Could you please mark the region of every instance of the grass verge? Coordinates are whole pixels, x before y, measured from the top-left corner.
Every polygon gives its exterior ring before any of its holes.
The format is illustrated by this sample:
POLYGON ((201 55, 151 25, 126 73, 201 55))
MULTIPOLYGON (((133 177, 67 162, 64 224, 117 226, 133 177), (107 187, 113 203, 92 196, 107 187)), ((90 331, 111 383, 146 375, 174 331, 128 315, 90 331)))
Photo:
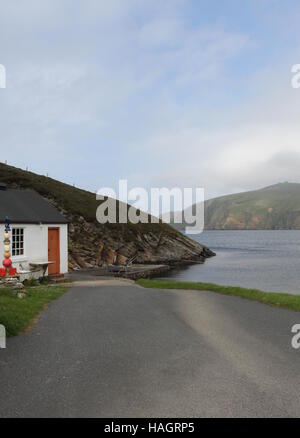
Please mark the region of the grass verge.
POLYGON ((293 295, 284 293, 266 292, 255 289, 249 289, 231 286, 224 286, 210 283, 186 282, 167 280, 157 280, 141 279, 137 280, 137 284, 147 288, 172 289, 198 290, 201 291, 210 291, 225 295, 235 296, 269 305, 300 311, 300 295, 293 295))
POLYGON ((57 298, 66 292, 67 288, 62 285, 57 286, 49 286, 27 287, 26 290, 26 298, 21 299, 16 296, 11 289, 0 289, 0 324, 4 325, 8 336, 12 336, 17 335, 29 327, 39 314, 46 306, 49 302, 57 298))

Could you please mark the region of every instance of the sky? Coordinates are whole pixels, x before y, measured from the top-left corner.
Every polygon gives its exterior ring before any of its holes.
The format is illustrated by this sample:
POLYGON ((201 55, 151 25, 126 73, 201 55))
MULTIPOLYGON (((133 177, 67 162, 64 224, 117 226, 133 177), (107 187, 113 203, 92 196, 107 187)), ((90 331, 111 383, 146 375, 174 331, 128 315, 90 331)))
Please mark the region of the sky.
POLYGON ((300 182, 300 90, 291 87, 291 66, 300 63, 300 0, 111 0, 9 0, 0 0, 0 63, 6 68, 6 89, 0 89, 0 161, 40 173, 92 191, 105 187, 117 188, 119 179, 128 179, 128 187, 204 187, 206 198, 258 188, 284 181, 300 182))

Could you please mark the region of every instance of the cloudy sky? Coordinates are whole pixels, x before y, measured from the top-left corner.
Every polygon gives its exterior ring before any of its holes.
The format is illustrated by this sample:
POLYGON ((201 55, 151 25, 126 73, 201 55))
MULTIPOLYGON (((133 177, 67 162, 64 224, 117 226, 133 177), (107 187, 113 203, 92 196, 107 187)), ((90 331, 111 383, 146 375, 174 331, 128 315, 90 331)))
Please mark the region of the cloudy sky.
POLYGON ((300 91, 291 87, 291 66, 300 63, 300 0, 109 0, 0 0, 0 63, 6 67, 7 89, 0 89, 0 139, 1 161, 38 172, 94 191, 104 186, 117 187, 118 179, 126 178, 130 187, 204 187, 208 197, 257 188, 283 181, 300 181, 300 91))

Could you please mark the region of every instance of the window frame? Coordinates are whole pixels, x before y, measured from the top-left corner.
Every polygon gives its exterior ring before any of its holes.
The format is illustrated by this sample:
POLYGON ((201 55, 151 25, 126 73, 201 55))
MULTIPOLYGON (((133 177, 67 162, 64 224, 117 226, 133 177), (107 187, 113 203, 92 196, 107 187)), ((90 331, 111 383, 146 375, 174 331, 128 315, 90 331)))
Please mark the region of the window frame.
POLYGON ((23 227, 12 227, 11 238, 11 253, 12 257, 24 257, 25 255, 25 228, 23 227))

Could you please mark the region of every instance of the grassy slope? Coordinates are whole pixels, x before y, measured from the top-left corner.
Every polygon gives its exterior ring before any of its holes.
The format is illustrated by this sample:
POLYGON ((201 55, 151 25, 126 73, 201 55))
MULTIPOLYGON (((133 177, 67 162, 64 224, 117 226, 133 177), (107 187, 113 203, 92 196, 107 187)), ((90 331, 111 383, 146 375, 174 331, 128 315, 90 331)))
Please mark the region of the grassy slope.
POLYGON ((283 183, 259 190, 255 191, 226 196, 207 201, 205 207, 205 224, 206 228, 215 229, 277 229, 289 229, 293 228, 300 229, 300 184, 283 183))
POLYGON ((26 297, 22 299, 18 298, 12 291, 11 289, 0 289, 0 324, 4 325, 8 336, 16 335, 25 330, 34 320, 49 302, 57 298, 67 291, 67 287, 59 285, 61 286, 43 286, 26 288, 26 297))
POLYGON ((96 222, 96 210, 101 201, 97 201, 95 194, 69 185, 45 176, 40 175, 0 163, 0 182, 7 183, 10 188, 19 187, 33 189, 45 197, 54 200, 56 204, 66 211, 68 216, 73 216, 77 217, 82 216, 88 222, 97 223, 100 232, 109 229, 111 235, 118 236, 118 233, 122 233, 123 237, 128 237, 128 241, 133 238, 137 231, 144 232, 149 232, 160 233, 162 230, 165 234, 174 235, 178 233, 168 225, 160 223, 158 224, 115 224, 101 225, 96 222))
POLYGON ((80 215, 91 221, 95 220, 95 214, 97 203, 95 196, 93 194, 47 177, 30 172, 0 163, 0 181, 8 184, 9 187, 14 187, 16 186, 35 190, 43 196, 52 198, 58 202, 63 208, 74 214, 80 215))
POLYGON ((219 285, 208 283, 184 282, 165 280, 153 280, 141 279, 137 280, 137 284, 148 288, 171 289, 191 290, 210 291, 225 295, 235 296, 251 300, 270 305, 291 309, 296 311, 300 311, 300 296, 282 293, 266 292, 254 289, 248 289, 237 287, 219 285))

